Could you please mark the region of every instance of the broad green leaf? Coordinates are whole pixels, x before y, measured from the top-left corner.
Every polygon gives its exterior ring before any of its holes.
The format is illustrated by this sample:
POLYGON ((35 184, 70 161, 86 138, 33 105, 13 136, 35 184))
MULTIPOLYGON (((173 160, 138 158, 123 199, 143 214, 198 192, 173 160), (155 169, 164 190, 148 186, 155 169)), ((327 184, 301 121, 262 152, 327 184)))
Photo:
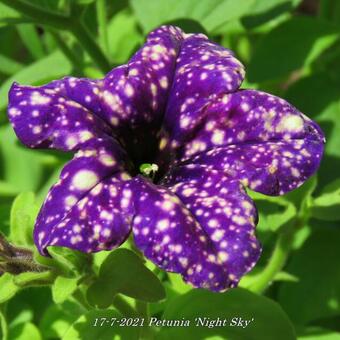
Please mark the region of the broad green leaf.
POLYGON ((298 5, 302 0, 256 0, 254 4, 251 8, 250 11, 252 15, 263 13, 276 7, 284 4, 288 4, 289 6, 294 7, 298 5))
POLYGON ((0 90, 0 110, 4 110, 7 105, 7 97, 8 91, 10 87, 14 81, 24 84, 39 85, 52 80, 60 78, 71 73, 72 67, 71 63, 69 61, 60 51, 56 51, 45 57, 37 61, 26 67, 8 79, 1 85, 0 90))
POLYGON ((279 292, 279 302, 295 324, 306 324, 313 320, 324 318, 339 314, 340 310, 339 299, 340 301, 340 271, 338 271, 340 254, 340 231, 323 226, 322 229, 312 234, 301 249, 295 253, 285 270, 299 278, 299 282, 293 283, 282 283, 279 292))
POLYGON ((289 17, 289 13, 303 0, 256 0, 255 3, 241 20, 241 21, 245 28, 250 29, 257 28, 261 25, 261 32, 265 31, 272 26, 278 21, 289 17))
POLYGON ((167 307, 162 318, 166 320, 190 320, 191 327, 165 327, 161 328, 159 339, 183 339, 194 340, 205 339, 210 336, 220 336, 225 339, 242 340, 246 339, 277 340, 295 340, 294 329, 288 318, 277 303, 265 297, 256 295, 244 289, 238 288, 224 293, 217 294, 206 290, 194 290, 173 300, 167 307), (206 327, 196 327, 197 317, 209 324, 209 320, 213 322, 218 318, 226 321, 226 326, 206 327), (233 323, 240 318, 251 322, 245 328, 233 326, 233 323))
POLYGON ((10 125, 0 126, 0 156, 3 160, 2 166, 3 178, 5 182, 21 191, 34 191, 38 186, 41 180, 43 173, 43 169, 41 163, 39 162, 40 158, 39 154, 23 148, 17 144, 17 139, 10 125))
POLYGON ((150 302, 155 302, 165 298, 165 292, 163 287, 158 278, 148 269, 144 265, 141 258, 128 249, 120 248, 113 252, 105 259, 100 268, 99 277, 89 288, 87 293, 88 301, 93 305, 101 307, 107 307, 111 305, 114 297, 117 293, 120 293, 139 300, 150 302))
POLYGON ((231 21, 239 18, 247 12, 255 2, 254 0, 245 0, 241 2, 236 2, 233 0, 224 0, 219 3, 205 18, 202 18, 202 25, 206 28, 209 33, 223 24, 223 23, 231 21))
POLYGON ((10 339, 21 340, 42 340, 42 338, 40 332, 36 326, 32 323, 28 322, 29 323, 20 324, 10 329, 9 337, 10 339))
POLYGON ((111 322, 115 319, 120 320, 121 316, 117 311, 110 309, 105 310, 92 310, 82 316, 76 321, 72 325, 67 331, 62 338, 62 340, 91 340, 95 339, 106 340, 118 339, 127 340, 138 340, 138 327, 119 327, 117 323, 111 326, 111 322), (101 325, 101 320, 105 320, 102 326, 101 325), (97 319, 97 323, 95 323, 97 319))
POLYGON ((335 221, 340 220, 340 184, 338 179, 336 182, 337 186, 334 191, 325 193, 319 196, 314 199, 313 204, 311 208, 311 215, 316 218, 326 221, 335 221))
POLYGON ((32 236, 34 223, 40 206, 37 205, 34 193, 30 192, 25 192, 17 196, 13 203, 11 210, 10 225, 10 239, 17 245, 32 245, 33 241, 32 236))
POLYGON ((45 285, 49 284, 53 281, 54 277, 54 273, 47 271, 43 271, 45 272, 26 272, 16 275, 13 277, 13 281, 18 287, 37 286, 45 285))
POLYGON ((0 54, 0 73, 2 73, 6 75, 11 75, 20 71, 20 70, 25 66, 20 63, 4 55, 0 54))
POLYGON ((129 10, 125 9, 115 14, 108 24, 108 38, 109 52, 112 59, 115 63, 122 63, 126 62, 136 47, 144 40, 138 31, 137 27, 137 23, 135 18, 129 10), (120 28, 124 27, 124 29, 120 28))
POLYGON ((169 0, 164 0, 160 1, 156 0, 130 0, 131 4, 134 11, 145 32, 147 32, 156 27, 164 23, 178 19, 193 19, 201 23, 204 28, 209 32, 210 32, 226 22, 233 20, 240 17, 249 10, 256 0, 245 0, 241 2, 232 0, 203 0, 199 1, 193 0, 184 0, 176 2, 169 0))
MULTIPOLYGON (((339 118, 340 114, 340 81, 339 72, 335 71, 333 67, 320 72, 318 72, 308 77, 304 77, 290 87, 286 94, 286 98, 295 105, 300 110, 317 121, 326 135, 325 153, 318 173, 319 188, 323 187, 327 184, 340 177, 336 170, 339 166, 340 150, 340 122, 339 118)), ((340 58, 340 53, 336 59, 340 58)))
POLYGON ((12 275, 8 273, 4 273, 0 278, 0 304, 5 302, 10 299, 17 293, 20 288, 15 285, 13 281, 13 275, 12 275))
POLYGON ((256 47, 255 51, 248 68, 248 80, 252 82, 259 82, 286 76, 291 72, 307 66, 319 56, 323 51, 334 43, 338 39, 339 34, 335 28, 327 22, 322 21, 315 18, 299 16, 289 19, 267 34, 256 47), (284 53, 284 58, 281 57, 284 53))
POLYGON ((11 8, 1 3, 0 4, 0 27, 4 25, 6 25, 7 21, 12 19, 19 20, 21 19, 21 15, 18 12, 11 8))
POLYGON ((63 302, 69 297, 73 294, 77 287, 78 278, 68 278, 60 276, 58 277, 57 277, 52 287, 52 296, 55 303, 59 304, 63 302))

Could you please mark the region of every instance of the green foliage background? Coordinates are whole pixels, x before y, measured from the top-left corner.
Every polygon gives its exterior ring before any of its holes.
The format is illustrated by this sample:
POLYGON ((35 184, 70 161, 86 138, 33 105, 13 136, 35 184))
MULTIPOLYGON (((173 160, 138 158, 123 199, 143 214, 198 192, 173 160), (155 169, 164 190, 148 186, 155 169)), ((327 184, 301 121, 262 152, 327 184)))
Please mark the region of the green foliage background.
POLYGON ((318 174, 299 189, 283 197, 274 198, 252 193, 260 212, 258 235, 264 247, 262 258, 254 270, 241 281, 240 288, 221 294, 214 294, 204 290, 194 290, 185 284, 178 275, 161 272, 150 263, 143 260, 129 242, 120 250, 88 256, 58 248, 51 250, 52 259, 44 259, 35 254, 37 262, 46 266, 47 270, 16 275, 5 273, 0 277, 0 315, 1 335, 3 339, 139 339, 274 339, 333 340, 340 339, 340 63, 340 0, 129 0, 0 0, 0 229, 13 244, 33 248, 32 231, 35 217, 49 188, 55 181, 68 156, 57 153, 27 150, 17 140, 6 118, 7 92, 12 82, 37 85, 68 75, 87 77, 100 77, 112 67, 125 62, 143 41, 150 30, 164 23, 177 24, 188 32, 205 32, 211 39, 233 50, 246 66, 247 73, 243 88, 250 87, 270 92, 283 97, 320 124, 327 137, 326 151, 318 174), (154 328, 144 327, 94 326, 95 318, 119 318, 123 316, 174 319, 191 319, 197 316, 226 318, 241 317, 255 320, 246 329, 231 327, 201 328, 154 328))

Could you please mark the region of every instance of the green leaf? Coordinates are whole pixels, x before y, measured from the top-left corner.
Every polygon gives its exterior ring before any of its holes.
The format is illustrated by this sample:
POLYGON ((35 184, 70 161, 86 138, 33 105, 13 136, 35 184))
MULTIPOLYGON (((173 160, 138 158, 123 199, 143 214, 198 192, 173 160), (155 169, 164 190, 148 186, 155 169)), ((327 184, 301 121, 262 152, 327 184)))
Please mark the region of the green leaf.
POLYGON ((45 57, 33 63, 14 75, 8 79, 1 85, 0 90, 0 110, 4 110, 7 105, 7 97, 8 91, 10 87, 14 81, 25 84, 39 85, 52 80, 57 79, 69 74, 72 70, 72 66, 68 59, 59 51, 56 51, 45 57))
POLYGON ((312 199, 312 195, 316 189, 318 181, 316 176, 313 176, 307 180, 303 185, 296 189, 290 192, 284 196, 287 201, 291 202, 295 206, 297 210, 306 209, 310 204, 312 199))
POLYGON ((10 299, 17 293, 20 288, 15 285, 13 281, 13 277, 12 275, 8 273, 4 273, 0 278, 0 304, 5 302, 10 299))
POLYGON ((174 273, 168 273, 168 276, 171 283, 172 288, 177 292, 182 294, 185 293, 186 293, 192 289, 192 286, 184 282, 181 276, 181 275, 174 273))
POLYGON ((199 1, 193 0, 184 0, 176 2, 169 0, 164 0, 160 1, 156 0, 131 0, 131 4, 136 16, 143 28, 144 32, 147 32, 160 25, 177 19, 192 19, 200 22, 205 29, 210 32, 226 22, 233 20, 240 17, 249 10, 249 9, 255 2, 255 0, 246 0, 237 2, 233 0, 203 0, 199 1))
POLYGON ((21 340, 42 340, 42 338, 40 332, 36 326, 32 323, 29 322, 24 324, 20 324, 10 329, 9 337, 10 339, 21 340))
POLYGON ((58 277, 57 277, 52 287, 52 295, 54 302, 58 304, 63 302, 69 297, 70 297, 77 288, 78 282, 78 278, 68 278, 60 276, 58 277))
POLYGON ((30 192, 25 192, 16 197, 14 201, 11 209, 10 222, 10 240, 14 242, 17 245, 32 245, 33 241, 32 236, 34 223, 39 209, 39 207, 36 203, 35 197, 34 193, 30 192))
POLYGON ((340 301, 340 271, 338 270, 340 254, 340 232, 323 226, 322 229, 316 232, 309 237, 302 248, 294 254, 286 269, 291 274, 299 277, 299 282, 293 283, 283 283, 280 287, 278 300, 281 305, 296 324, 305 324, 313 320, 324 318, 339 314, 340 310, 339 299, 340 301))
POLYGON ((107 29, 108 29, 108 38, 109 52, 112 59, 115 63, 124 63, 130 56, 133 52, 136 47, 141 43, 143 39, 140 33, 138 32, 136 19, 131 13, 131 11, 124 9, 113 16, 113 18, 109 21, 107 29), (122 26, 125 29, 121 29, 122 26))
POLYGON ((13 277, 13 281, 18 287, 37 286, 50 284, 53 280, 54 279, 54 275, 52 272, 48 271, 43 271, 45 272, 26 272, 16 275, 13 277))
POLYGON ((338 179, 329 185, 329 186, 326 192, 314 199, 313 204, 311 208, 311 215, 316 218, 321 220, 328 221, 335 221, 340 220, 340 180, 338 179), (333 187, 335 189, 331 192, 329 188, 333 187))
POLYGON ((320 15, 321 17, 330 21, 339 26, 340 20, 340 2, 336 0, 321 0, 319 5, 320 11, 320 15))
POLYGON ((62 337, 74 322, 82 315, 84 311, 76 302, 70 301, 65 301, 64 303, 56 305, 57 304, 51 304, 42 316, 39 323, 39 328, 41 332, 44 339, 61 339, 62 337))
POLYGON ((295 339, 294 329, 289 320, 278 304, 268 298, 256 295, 244 289, 239 288, 223 293, 218 294, 205 290, 194 290, 173 300, 167 307, 162 318, 166 320, 190 320, 190 327, 162 327, 159 339, 205 339, 210 336, 220 336, 225 339, 241 340, 245 339, 282 340, 291 340, 295 339), (205 319, 206 322, 213 321, 218 318, 227 320, 225 326, 217 326, 212 328, 206 327, 196 327, 197 318, 205 319), (239 318, 250 322, 246 328, 232 326, 233 320, 235 321, 239 318))
POLYGON ((21 19, 21 15, 18 12, 11 8, 1 3, 0 4, 0 27, 6 25, 8 20, 15 19, 21 19))
POLYGON ((298 340, 340 340, 340 332, 333 331, 331 330, 314 327, 310 327, 306 329, 302 335, 298 337, 298 340))
POLYGON ((17 29, 21 39, 27 49, 34 59, 39 60, 37 59, 43 58, 45 54, 44 49, 42 43, 35 26, 32 24, 21 24, 16 26, 17 29))
POLYGON ((6 183, 19 191, 35 191, 39 185, 43 176, 45 156, 22 147, 17 142, 17 138, 11 126, 10 125, 0 126, 0 156, 3 160, 2 165, 2 172, 4 180, 6 183))
POLYGON ((18 194, 19 192, 19 191, 16 187, 11 184, 4 181, 0 180, 0 196, 4 197, 5 196, 14 196, 18 194))
POLYGON ((274 278, 274 281, 279 281, 294 282, 298 282, 299 280, 299 278, 287 272, 283 271, 280 271, 282 272, 277 273, 274 278))
POLYGON ((90 270, 91 264, 91 255, 75 250, 63 247, 53 246, 48 246, 48 252, 52 257, 58 264, 58 266, 63 272, 66 276, 73 277, 77 276, 77 273, 85 273, 90 270))
POLYGON ((114 319, 121 320, 121 315, 115 310, 108 309, 106 310, 93 310, 80 317, 67 331, 62 338, 62 340, 91 340, 95 339, 106 340, 118 339, 127 340, 138 340, 138 327, 120 327, 116 324, 111 327, 111 323, 114 319), (101 327, 101 320, 108 320, 108 322, 104 322, 101 327), (98 320, 96 326, 95 325, 95 320, 98 320))
POLYGON ((291 18, 268 33, 261 41, 256 48, 248 68, 248 80, 252 82, 260 82, 281 77, 286 76, 292 71, 300 69, 309 65, 327 48, 333 44, 338 38, 339 34, 335 28, 327 22, 322 21, 315 18, 299 16, 291 18), (284 53, 284 58, 281 57, 284 53))
POLYGON ((2 73, 6 75, 11 75, 20 71, 20 70, 25 66, 20 63, 4 55, 0 54, 0 73, 2 73))
POLYGON ((165 298, 165 292, 163 287, 158 278, 148 269, 144 265, 141 258, 133 252, 123 248, 119 248, 108 256, 100 267, 99 279, 90 286, 87 293, 88 301, 93 305, 103 308, 111 305, 115 295, 119 293, 126 295, 133 298, 148 302, 155 302, 165 298))
POLYGON ((257 193, 252 193, 251 196, 255 201, 259 214, 259 224, 258 228, 261 230, 271 229, 274 233, 281 227, 293 219, 296 215, 296 209, 294 205, 288 201, 283 198, 279 197, 273 197, 267 196, 257 193))

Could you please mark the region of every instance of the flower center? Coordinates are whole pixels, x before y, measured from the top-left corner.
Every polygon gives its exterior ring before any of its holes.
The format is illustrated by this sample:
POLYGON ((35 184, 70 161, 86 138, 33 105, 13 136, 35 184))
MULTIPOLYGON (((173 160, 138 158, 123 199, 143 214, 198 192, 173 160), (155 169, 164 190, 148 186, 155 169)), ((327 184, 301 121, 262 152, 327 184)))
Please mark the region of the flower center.
POLYGON ((158 165, 153 163, 152 164, 148 163, 144 163, 140 165, 139 169, 140 171, 143 175, 148 177, 152 179, 152 181, 154 181, 156 173, 159 169, 158 165))
POLYGON ((124 149, 126 150, 129 156, 131 163, 130 174, 134 176, 140 173, 150 178, 155 183, 159 181, 168 169, 170 162, 168 159, 163 159, 165 155, 162 155, 162 159, 160 159, 160 150, 159 146, 160 142, 158 137, 159 125, 151 127, 145 125, 143 129, 128 130, 121 136, 120 140, 124 149))

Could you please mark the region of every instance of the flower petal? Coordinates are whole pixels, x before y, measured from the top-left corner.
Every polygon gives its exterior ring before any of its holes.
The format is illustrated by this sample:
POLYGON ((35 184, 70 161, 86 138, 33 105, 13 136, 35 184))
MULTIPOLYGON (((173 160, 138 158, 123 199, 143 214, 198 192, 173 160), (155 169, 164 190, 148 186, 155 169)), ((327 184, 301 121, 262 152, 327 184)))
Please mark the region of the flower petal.
POLYGON ((128 202, 124 201, 121 193, 124 181, 130 178, 124 171, 124 153, 114 141, 109 139, 103 140, 89 141, 62 170, 59 180, 50 190, 42 207, 37 219, 34 232, 34 238, 40 252, 45 255, 47 245, 62 245, 85 251, 97 251, 102 249, 103 245, 97 242, 104 242, 94 236, 100 228, 95 225, 103 226, 103 236, 107 235, 107 248, 120 243, 125 239, 127 226, 119 221, 126 219, 116 210, 120 208, 119 202, 126 205, 125 210, 129 208, 128 202), (105 218, 102 211, 107 211, 106 217, 115 215, 113 219, 105 218), (122 232, 112 233, 120 227, 122 232), (105 230, 110 229, 111 233, 105 230))
POLYGON ((135 54, 127 64, 115 68, 105 76, 102 80, 94 81, 87 79, 70 78, 66 85, 68 97, 80 103, 98 115, 110 125, 117 135, 124 135, 126 129, 130 131, 145 123, 158 127, 163 116, 170 86, 172 81, 177 56, 184 33, 178 28, 171 26, 163 26, 149 34, 146 43, 135 54))
POLYGON ((253 190, 270 195, 281 195, 299 186, 316 171, 321 160, 324 147, 324 137, 322 132, 316 124, 291 105, 282 99, 265 93, 252 90, 244 90, 224 96, 210 105, 207 109, 208 113, 204 122, 196 133, 194 138, 181 149, 178 156, 181 163, 196 164, 203 164, 213 169, 222 170, 234 178, 241 180, 253 190))
MULTIPOLYGON (((184 279, 196 287, 208 288, 217 291, 221 291, 236 285, 242 275, 251 269, 259 256, 259 246, 253 234, 254 230, 254 216, 256 212, 250 200, 241 189, 240 185, 235 181, 225 178, 222 184, 230 189, 227 194, 222 192, 223 186, 216 183, 221 181, 221 175, 216 172, 212 174, 204 173, 204 178, 211 176, 215 189, 207 189, 193 182, 193 174, 190 170, 190 174, 184 173, 178 186, 171 186, 171 180, 178 181, 177 172, 172 174, 166 184, 169 188, 154 185, 150 182, 141 178, 134 178, 134 187, 138 195, 135 200, 135 216, 133 220, 133 231, 136 245, 151 260, 165 270, 180 273, 184 279), (231 221, 231 212, 238 218, 236 222, 231 221), (243 222, 242 226, 234 224, 243 222), (201 209, 202 213, 197 214, 201 209)), ((195 174, 195 179, 203 183, 200 177, 195 174)))
POLYGON ((165 113, 163 137, 161 148, 171 149, 175 149, 184 142, 192 133, 205 117, 205 106, 218 97, 220 94, 233 92, 238 89, 244 77, 245 73, 243 65, 234 57, 233 52, 218 45, 208 40, 206 36, 202 34, 187 34, 181 46, 181 50, 179 56, 172 88, 169 97, 166 114, 165 113))
POLYGON ((10 121, 19 139, 26 145, 31 148, 48 148, 64 150, 64 151, 77 150, 81 144, 91 139, 105 136, 110 131, 108 126, 102 120, 91 113, 84 107, 76 102, 65 97, 64 92, 65 88, 64 84, 65 80, 60 80, 41 87, 27 86, 21 86, 14 83, 9 92, 9 106, 8 113, 10 121))

